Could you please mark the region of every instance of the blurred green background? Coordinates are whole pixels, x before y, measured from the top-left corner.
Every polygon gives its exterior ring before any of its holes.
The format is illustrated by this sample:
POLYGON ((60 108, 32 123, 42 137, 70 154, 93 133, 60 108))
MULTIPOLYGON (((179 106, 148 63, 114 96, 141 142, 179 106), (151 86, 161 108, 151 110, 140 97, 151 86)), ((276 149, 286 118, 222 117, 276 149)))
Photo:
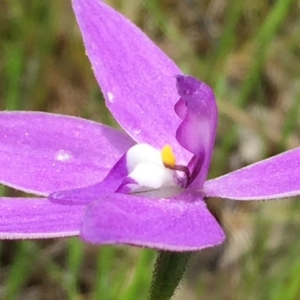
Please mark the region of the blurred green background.
MULTIPOLYGON (((210 174, 213 177, 291 148, 299 146, 300 136, 300 2, 295 0, 183 0, 179 1, 163 0, 109 0, 110 4, 126 15, 146 32, 184 71, 206 81, 214 88, 218 101, 220 117, 217 141, 210 174)), ((105 106, 84 50, 69 0, 38 1, 1 0, 0 19, 0 110, 39 110, 85 117, 111 125, 116 125, 105 106)), ((226 243, 220 247, 206 250, 195 254, 183 285, 174 298, 178 300, 219 299, 289 300, 300 299, 300 203, 297 199, 256 203, 241 203, 230 201, 211 199, 209 204, 218 216, 228 235, 226 243)), ((0 299, 41 299, 45 300, 68 299, 127 300, 146 299, 151 280, 151 272, 155 256, 155 251, 129 247, 98 247, 84 244, 75 238, 34 242, 4 241, 0 244, 0 299)), ((16 191, 1 187, 4 195, 19 195, 16 191)))

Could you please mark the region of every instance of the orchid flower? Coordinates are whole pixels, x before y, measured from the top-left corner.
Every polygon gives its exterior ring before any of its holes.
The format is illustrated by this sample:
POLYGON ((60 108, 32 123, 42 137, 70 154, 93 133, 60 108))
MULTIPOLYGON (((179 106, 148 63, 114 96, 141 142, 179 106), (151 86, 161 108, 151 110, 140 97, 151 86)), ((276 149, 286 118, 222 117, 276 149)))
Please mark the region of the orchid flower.
POLYGON ((193 251, 223 243, 225 236, 223 230, 207 208, 206 198, 217 197, 239 200, 260 200, 290 197, 300 195, 300 147, 217 178, 206 181, 212 154, 216 132, 218 116, 216 102, 212 89, 204 83, 190 76, 183 75, 179 68, 139 29, 126 18, 104 3, 96 0, 73 0, 73 6, 88 55, 108 108, 124 131, 80 118, 37 112, 0 112, 0 183, 39 196, 39 198, 0 198, 0 238, 5 239, 61 237, 79 235, 88 242, 99 244, 128 244, 174 251, 193 251))

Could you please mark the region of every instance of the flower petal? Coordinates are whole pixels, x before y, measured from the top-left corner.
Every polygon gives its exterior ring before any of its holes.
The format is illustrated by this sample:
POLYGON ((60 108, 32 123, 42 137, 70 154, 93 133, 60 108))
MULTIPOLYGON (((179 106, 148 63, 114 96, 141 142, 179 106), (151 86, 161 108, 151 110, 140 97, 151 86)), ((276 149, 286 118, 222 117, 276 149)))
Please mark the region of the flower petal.
POLYGON ((108 194, 114 193, 117 190, 124 180, 124 179, 128 174, 126 162, 126 153, 121 158, 113 167, 103 181, 96 183, 96 184, 80 188, 68 190, 57 191, 49 195, 48 198, 51 202, 56 203, 68 205, 79 205, 77 204, 85 205, 91 202, 91 201, 99 199, 108 194))
POLYGON ((215 98, 212 89, 204 83, 190 76, 177 76, 177 86, 178 92, 181 97, 175 107, 176 112, 183 120, 178 129, 176 135, 179 142, 186 149, 194 154, 194 156, 189 165, 189 169, 192 170, 190 180, 192 181, 189 186, 197 189, 201 188, 206 178, 208 171, 212 154, 217 127, 218 113, 215 98))
POLYGON ((128 193, 141 187, 145 187, 153 189, 161 188, 164 185, 170 186, 174 182, 173 177, 175 172, 166 168, 163 165, 160 152, 147 144, 136 144, 127 151, 112 168, 104 180, 93 185, 75 189, 67 190, 57 191, 49 195, 48 198, 51 202, 70 205, 71 204, 87 204, 92 201, 99 199, 108 194, 116 192, 128 193))
POLYGON ((220 244, 224 239, 224 234, 218 223, 210 213, 207 208, 204 201, 197 196, 189 194, 181 195, 177 198, 161 199, 159 200, 155 199, 143 198, 122 194, 113 194, 105 197, 98 201, 92 202, 88 207, 83 220, 81 235, 83 239, 92 243, 101 244, 128 244, 159 249, 175 251, 189 251, 198 250, 220 244))
POLYGON ((225 175, 215 179, 206 181, 203 189, 205 197, 218 197, 239 200, 257 200, 281 198, 290 197, 300 195, 300 148, 296 148, 265 160, 256 163, 225 175))
POLYGON ((74 236, 79 234, 79 229, 81 222, 85 206, 64 206, 52 203, 42 198, 39 199, 35 198, 0 198, 0 210, 1 214, 0 219, 0 239, 31 239, 48 238, 74 236))
POLYGON ((114 164, 134 143, 129 137, 114 129, 104 125, 83 119, 67 116, 37 112, 0 112, 0 183, 25 191, 41 195, 46 195, 53 191, 90 185, 100 181, 106 176, 108 171, 114 164))
POLYGON ((124 130, 139 143, 147 143, 159 149, 167 143, 172 145, 177 156, 185 160, 189 158, 188 153, 179 147, 174 135, 181 120, 174 113, 174 106, 178 98, 175 86, 174 76, 181 73, 177 66, 138 28, 122 15, 101 1, 93 0, 73 0, 73 7, 84 41, 87 53, 109 109, 124 130))

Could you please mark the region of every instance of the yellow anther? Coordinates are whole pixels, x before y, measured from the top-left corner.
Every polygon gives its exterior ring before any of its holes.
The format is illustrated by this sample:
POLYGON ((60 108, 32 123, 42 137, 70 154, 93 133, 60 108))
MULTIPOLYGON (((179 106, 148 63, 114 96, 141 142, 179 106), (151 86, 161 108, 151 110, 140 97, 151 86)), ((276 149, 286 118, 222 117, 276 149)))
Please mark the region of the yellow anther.
POLYGON ((172 147, 170 145, 166 144, 167 145, 164 145, 161 151, 161 155, 164 166, 168 168, 174 168, 176 163, 176 159, 174 155, 172 147))

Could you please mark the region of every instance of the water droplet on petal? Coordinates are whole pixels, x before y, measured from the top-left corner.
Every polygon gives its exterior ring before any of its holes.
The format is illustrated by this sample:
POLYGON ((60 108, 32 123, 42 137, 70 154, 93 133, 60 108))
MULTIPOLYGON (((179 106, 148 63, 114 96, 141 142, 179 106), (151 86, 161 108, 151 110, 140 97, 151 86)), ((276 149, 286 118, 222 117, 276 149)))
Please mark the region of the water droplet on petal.
POLYGON ((108 101, 112 103, 113 101, 114 103, 114 97, 113 93, 109 92, 107 92, 108 101))
POLYGON ((55 160, 59 161, 64 162, 70 161, 73 157, 71 153, 65 150, 61 150, 63 149, 60 150, 55 153, 55 160))

